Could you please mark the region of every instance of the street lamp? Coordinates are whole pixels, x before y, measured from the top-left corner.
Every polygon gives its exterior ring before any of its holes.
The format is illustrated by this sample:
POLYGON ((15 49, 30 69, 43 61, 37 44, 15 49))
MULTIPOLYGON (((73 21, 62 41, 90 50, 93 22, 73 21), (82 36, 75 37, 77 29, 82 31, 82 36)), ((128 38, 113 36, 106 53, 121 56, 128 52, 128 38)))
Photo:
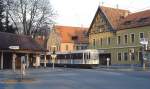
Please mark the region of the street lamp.
POLYGON ((143 69, 145 69, 145 61, 147 60, 144 56, 145 52, 144 54, 145 51, 143 50, 147 50, 148 40, 149 39, 143 38, 140 39, 140 44, 142 44, 142 61, 143 69))
POLYGON ((25 69, 26 65, 25 60, 25 56, 21 56, 21 78, 22 80, 25 74, 25 69))

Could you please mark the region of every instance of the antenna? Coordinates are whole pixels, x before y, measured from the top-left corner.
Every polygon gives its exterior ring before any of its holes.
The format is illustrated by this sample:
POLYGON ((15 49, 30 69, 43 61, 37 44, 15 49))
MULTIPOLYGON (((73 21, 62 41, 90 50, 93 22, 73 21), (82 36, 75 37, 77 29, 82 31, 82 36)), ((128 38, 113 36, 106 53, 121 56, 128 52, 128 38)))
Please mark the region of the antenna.
POLYGON ((101 3, 99 0, 99 6, 103 6, 104 2, 102 1, 101 3))
POLYGON ((101 6, 101 2, 99 0, 99 6, 101 6))

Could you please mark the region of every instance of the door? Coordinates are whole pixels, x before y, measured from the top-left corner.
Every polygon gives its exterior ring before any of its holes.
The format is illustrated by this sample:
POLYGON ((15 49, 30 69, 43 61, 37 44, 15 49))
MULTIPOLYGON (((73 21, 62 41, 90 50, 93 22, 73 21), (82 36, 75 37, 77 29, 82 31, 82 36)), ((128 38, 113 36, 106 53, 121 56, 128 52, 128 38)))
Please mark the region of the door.
POLYGON ((110 60, 109 64, 111 64, 111 54, 109 53, 107 54, 99 54, 99 64, 102 65, 107 65, 107 58, 110 58, 110 60))

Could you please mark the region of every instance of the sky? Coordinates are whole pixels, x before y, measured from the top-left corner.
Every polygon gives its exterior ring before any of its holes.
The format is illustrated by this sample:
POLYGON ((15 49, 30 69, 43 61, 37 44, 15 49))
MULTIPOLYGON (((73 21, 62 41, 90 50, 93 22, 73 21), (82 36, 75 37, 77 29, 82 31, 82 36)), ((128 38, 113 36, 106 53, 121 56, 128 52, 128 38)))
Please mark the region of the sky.
POLYGON ((57 25, 70 26, 87 27, 89 27, 93 19, 97 9, 99 5, 104 6, 116 8, 118 4, 118 8, 122 9, 126 9, 131 11, 132 12, 136 12, 148 9, 150 9, 150 0, 50 0, 52 6, 55 11, 56 11, 57 15, 55 19, 55 21, 57 25))

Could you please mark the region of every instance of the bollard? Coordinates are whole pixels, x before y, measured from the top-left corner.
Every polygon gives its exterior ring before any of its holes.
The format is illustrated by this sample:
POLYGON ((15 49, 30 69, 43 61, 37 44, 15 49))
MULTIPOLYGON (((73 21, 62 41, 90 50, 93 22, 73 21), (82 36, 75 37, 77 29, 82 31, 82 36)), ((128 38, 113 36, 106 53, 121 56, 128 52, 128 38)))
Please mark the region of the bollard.
POLYGON ((109 67, 110 58, 107 58, 107 67, 109 67))

